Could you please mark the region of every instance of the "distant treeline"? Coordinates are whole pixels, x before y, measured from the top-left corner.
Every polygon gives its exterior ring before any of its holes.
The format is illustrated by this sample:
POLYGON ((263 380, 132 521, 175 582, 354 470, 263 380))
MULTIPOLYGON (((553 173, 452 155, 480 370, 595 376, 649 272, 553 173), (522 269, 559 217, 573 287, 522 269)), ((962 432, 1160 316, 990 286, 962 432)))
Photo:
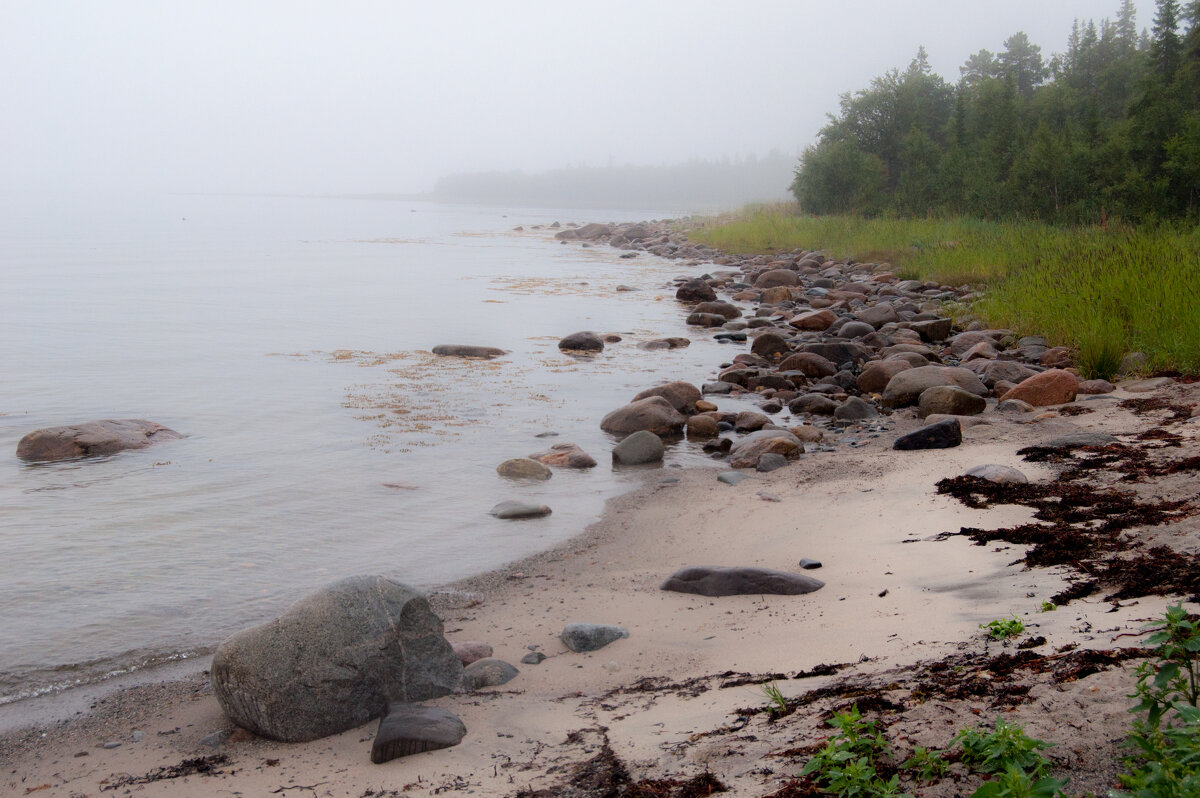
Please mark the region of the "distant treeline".
POLYGON ((441 178, 428 198, 436 201, 548 207, 599 207, 681 211, 697 211, 732 208, 752 202, 784 199, 788 194, 787 176, 794 159, 774 150, 764 158, 753 156, 738 160, 706 161, 695 160, 676 165, 644 166, 574 167, 532 175, 517 171, 462 174, 441 178))
POLYGON ((998 56, 984 49, 968 58, 955 85, 932 73, 923 47, 905 71, 894 70, 874 80, 868 89, 842 96, 838 115, 820 132, 818 143, 803 152, 791 189, 807 213, 963 214, 987 218, 1032 218, 1061 223, 1095 223, 1111 215, 1139 221, 1159 219, 1196 220, 1200 211, 1200 1, 1158 0, 1152 29, 1138 33, 1132 0, 1123 0, 1114 20, 1074 22, 1065 52, 1046 60, 1023 32, 1009 36, 998 56))

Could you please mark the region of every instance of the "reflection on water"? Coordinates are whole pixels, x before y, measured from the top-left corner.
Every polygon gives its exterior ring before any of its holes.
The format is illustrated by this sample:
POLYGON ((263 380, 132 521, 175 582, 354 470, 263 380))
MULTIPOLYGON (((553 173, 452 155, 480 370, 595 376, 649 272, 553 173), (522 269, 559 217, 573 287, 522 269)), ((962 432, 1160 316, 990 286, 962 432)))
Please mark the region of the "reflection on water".
MULTIPOLYGON (((315 586, 352 573, 379 572, 428 588, 549 546, 581 531, 633 476, 608 466, 611 440, 598 429, 599 417, 643 388, 668 379, 706 380, 723 354, 705 331, 693 331, 692 347, 667 351, 640 351, 638 341, 689 333, 666 285, 674 275, 704 270, 643 255, 628 261, 602 250, 560 244, 530 225, 570 219, 562 215, 364 201, 269 198, 169 197, 150 203, 83 203, 76 211, 12 204, 0 225, 0 364, 0 608, 0 700, 209 647, 233 629, 263 620, 315 586), (188 438, 88 462, 24 465, 12 455, 21 436, 36 428, 97 418, 149 418, 186 434, 188 438), (495 464, 564 441, 577 442, 602 464, 586 473, 558 468, 549 482, 517 485, 497 476, 495 464), (559 353, 557 338, 582 328, 623 338, 589 359, 559 353), (537 500, 554 508, 546 519, 504 523, 486 512, 504 499, 537 500), (492 362, 437 358, 428 353, 439 342, 502 346, 509 354, 492 362), (616 292, 622 282, 642 290, 616 292)), ((682 443, 672 448, 667 463, 708 462, 682 443)), ((650 214, 589 212, 586 221, 644 219, 650 214)))

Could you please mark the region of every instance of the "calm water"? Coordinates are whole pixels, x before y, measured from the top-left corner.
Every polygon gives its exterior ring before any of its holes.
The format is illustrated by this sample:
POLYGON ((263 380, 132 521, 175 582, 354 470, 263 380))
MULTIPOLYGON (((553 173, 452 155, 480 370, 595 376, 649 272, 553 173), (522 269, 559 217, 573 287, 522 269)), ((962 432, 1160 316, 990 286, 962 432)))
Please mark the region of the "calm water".
MULTIPOLYGON (((621 261, 613 251, 560 244, 534 224, 652 218, 654 211, 572 212, 467 208, 400 202, 290 198, 165 196, 150 198, 0 198, 0 623, 0 703, 210 646, 238 627, 262 621, 313 587, 352 573, 380 572, 426 588, 502 564, 577 534, 636 476, 607 465, 611 441, 597 427, 602 414, 664 379, 706 380, 727 351, 688 327, 666 284, 672 276, 705 270, 644 256, 621 261), (19 437, 36 428, 97 418, 153 419, 189 436, 181 441, 85 462, 25 465, 13 455, 19 437), (559 441, 577 441, 602 464, 588 472, 559 471, 546 483, 517 486, 495 475, 495 464, 559 441), (620 333, 625 340, 586 362, 558 353, 557 338, 580 329, 620 333), (475 343, 509 348, 511 356, 487 363, 432 358, 426 351, 438 343, 475 343), (542 501, 555 510, 547 520, 502 523, 486 512, 509 497, 542 501), (635 348, 641 339, 690 334, 695 343, 684 350, 646 352, 635 348), (615 292, 622 282, 641 290, 615 292)), ((667 462, 704 463, 698 452, 678 444, 667 462)))

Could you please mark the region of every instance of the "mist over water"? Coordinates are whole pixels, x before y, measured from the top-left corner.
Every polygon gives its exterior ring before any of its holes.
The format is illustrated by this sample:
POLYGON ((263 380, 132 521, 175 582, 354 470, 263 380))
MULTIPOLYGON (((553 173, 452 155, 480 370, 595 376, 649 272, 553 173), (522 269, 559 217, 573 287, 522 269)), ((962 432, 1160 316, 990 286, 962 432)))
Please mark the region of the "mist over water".
MULTIPOLYGON (((639 472, 613 472, 599 418, 644 388, 669 379, 706 380, 724 353, 709 336, 696 332, 687 350, 643 351, 637 341, 690 333, 667 285, 674 275, 704 271, 645 255, 623 261, 615 251, 563 245, 530 226, 570 220, 560 213, 348 200, 170 196, 79 203, 76 211, 53 202, 10 209, 0 239, 0 266, 6 289, 0 296, 0 607, 0 701, 214 644, 232 630, 267 619, 305 592, 345 575, 375 571, 426 588, 493 567, 578 534, 639 472), (146 418, 183 432, 188 438, 96 460, 29 465, 15 459, 16 441, 34 429, 104 418, 146 418), (565 440, 578 443, 601 463, 588 472, 557 469, 549 482, 521 486, 498 477, 495 465, 565 440), (558 352, 557 339, 582 328, 624 337, 595 358, 577 359, 558 352), (512 498, 544 502, 555 510, 546 520, 504 523, 486 514, 495 503, 512 498), (486 344, 511 350, 509 357, 485 363, 433 357, 426 351, 440 343, 486 344)), ((665 212, 589 211, 576 221, 645 219, 665 212)), ((685 443, 672 447, 667 463, 708 463, 685 443)))

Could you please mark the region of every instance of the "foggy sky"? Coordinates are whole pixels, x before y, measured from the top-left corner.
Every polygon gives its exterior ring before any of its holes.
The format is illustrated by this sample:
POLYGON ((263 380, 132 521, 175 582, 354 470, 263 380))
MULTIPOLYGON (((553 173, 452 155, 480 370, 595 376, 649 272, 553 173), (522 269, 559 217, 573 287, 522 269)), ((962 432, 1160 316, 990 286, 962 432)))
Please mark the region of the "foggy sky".
MULTIPOLYGON (((794 156, 812 141, 842 92, 857 90, 891 67, 905 68, 923 43, 935 70, 953 82, 966 56, 984 47, 998 53, 1008 35, 1023 29, 1048 55, 1064 49, 1072 19, 1114 17, 1120 0, 922 0, 679 2, 609 0, 602 2, 305 2, 298 0, 227 2, 0 0, 0 191, 412 192, 428 190, 439 176, 460 171, 507 169, 534 171, 573 165, 659 164, 766 153, 774 147, 794 156)), ((1153 2, 1140 0, 1138 30, 1152 25, 1153 2)))

